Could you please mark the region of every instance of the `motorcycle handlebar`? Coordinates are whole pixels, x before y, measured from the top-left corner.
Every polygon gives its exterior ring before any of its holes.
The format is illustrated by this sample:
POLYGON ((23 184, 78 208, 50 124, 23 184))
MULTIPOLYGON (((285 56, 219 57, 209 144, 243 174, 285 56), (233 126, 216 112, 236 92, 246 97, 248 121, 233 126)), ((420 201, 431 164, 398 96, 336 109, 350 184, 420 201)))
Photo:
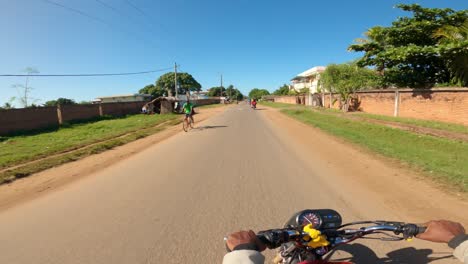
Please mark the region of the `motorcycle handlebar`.
MULTIPOLYGON (((388 231, 393 232, 397 235, 403 235, 403 239, 411 238, 425 232, 426 227, 413 224, 405 224, 388 222, 388 224, 384 224, 360 228, 358 229, 325 230, 323 233, 328 236, 338 237, 345 236, 348 238, 341 241, 343 242, 353 240, 367 235, 381 231, 388 231)), ((257 234, 257 238, 270 249, 276 248, 287 242, 296 241, 300 239, 307 234, 291 228, 284 229, 275 229, 262 231, 257 234)))

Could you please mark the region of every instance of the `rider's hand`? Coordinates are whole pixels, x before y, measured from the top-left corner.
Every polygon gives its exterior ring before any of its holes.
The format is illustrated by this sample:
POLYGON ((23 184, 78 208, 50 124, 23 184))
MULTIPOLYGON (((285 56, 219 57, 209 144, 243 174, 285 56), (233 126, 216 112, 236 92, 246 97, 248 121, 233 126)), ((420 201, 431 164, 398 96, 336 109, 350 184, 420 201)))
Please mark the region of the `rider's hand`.
POLYGON ((232 251, 239 247, 243 248, 243 246, 249 245, 257 248, 256 249, 256 250, 261 251, 265 250, 266 246, 258 239, 255 233, 251 230, 247 231, 241 231, 230 234, 227 238, 226 243, 227 247, 232 251))
POLYGON ((456 236, 461 234, 465 234, 465 230, 461 224, 454 222, 445 220, 441 220, 435 221, 434 220, 424 224, 427 228, 425 232, 416 236, 421 239, 433 242, 447 243, 456 236))

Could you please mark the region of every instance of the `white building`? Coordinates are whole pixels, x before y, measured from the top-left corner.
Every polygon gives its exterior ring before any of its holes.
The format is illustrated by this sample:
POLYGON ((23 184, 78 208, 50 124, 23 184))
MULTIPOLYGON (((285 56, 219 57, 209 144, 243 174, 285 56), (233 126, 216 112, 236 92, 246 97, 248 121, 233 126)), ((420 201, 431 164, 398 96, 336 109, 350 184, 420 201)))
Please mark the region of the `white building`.
POLYGON ((95 103, 107 103, 126 102, 141 102, 148 101, 151 99, 151 95, 147 94, 127 94, 125 95, 118 95, 108 96, 98 97, 92 102, 95 103))
POLYGON ((318 83, 320 79, 320 74, 325 71, 326 67, 322 66, 317 66, 303 72, 299 74, 291 80, 290 90, 296 90, 298 93, 301 89, 305 88, 309 88, 311 94, 317 93, 318 87, 318 83))

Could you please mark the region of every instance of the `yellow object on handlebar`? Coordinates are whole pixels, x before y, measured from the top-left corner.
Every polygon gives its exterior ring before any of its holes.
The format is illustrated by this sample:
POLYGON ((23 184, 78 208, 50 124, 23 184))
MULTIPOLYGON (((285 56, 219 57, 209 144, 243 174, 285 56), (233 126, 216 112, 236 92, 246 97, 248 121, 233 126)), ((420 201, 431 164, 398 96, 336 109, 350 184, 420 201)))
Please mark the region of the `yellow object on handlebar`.
POLYGON ((302 238, 306 241, 307 241, 307 246, 313 248, 317 248, 327 246, 330 244, 325 235, 322 235, 320 231, 315 229, 314 229, 312 224, 307 224, 309 225, 304 226, 303 231, 308 234, 302 238))

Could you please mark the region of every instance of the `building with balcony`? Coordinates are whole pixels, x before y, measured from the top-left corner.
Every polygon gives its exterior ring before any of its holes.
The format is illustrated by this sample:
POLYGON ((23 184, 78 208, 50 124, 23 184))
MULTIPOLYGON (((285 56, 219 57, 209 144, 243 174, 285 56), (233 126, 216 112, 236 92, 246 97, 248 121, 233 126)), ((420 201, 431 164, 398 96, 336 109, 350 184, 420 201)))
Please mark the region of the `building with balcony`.
POLYGON ((312 94, 317 93, 319 86, 320 74, 324 72, 326 68, 327 67, 321 66, 316 66, 303 72, 299 74, 292 79, 291 78, 290 90, 294 90, 298 92, 302 89, 307 88, 309 89, 311 95, 312 94))

